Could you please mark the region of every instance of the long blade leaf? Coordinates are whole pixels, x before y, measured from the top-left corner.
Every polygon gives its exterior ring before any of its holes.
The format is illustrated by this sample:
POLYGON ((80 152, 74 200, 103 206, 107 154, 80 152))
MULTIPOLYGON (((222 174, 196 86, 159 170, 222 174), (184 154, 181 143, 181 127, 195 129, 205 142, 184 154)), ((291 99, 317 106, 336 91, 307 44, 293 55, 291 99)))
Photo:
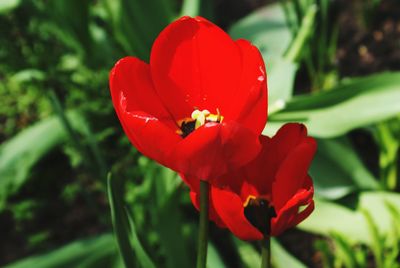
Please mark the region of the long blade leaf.
POLYGON ((136 267, 136 263, 139 263, 142 267, 151 268, 156 267, 151 260, 144 249, 137 235, 135 226, 133 220, 130 218, 123 199, 124 195, 123 186, 123 182, 117 178, 113 180, 109 174, 108 179, 108 194, 111 211, 112 221, 117 242, 122 257, 127 268, 136 267), (133 258, 136 256, 137 259, 133 258))

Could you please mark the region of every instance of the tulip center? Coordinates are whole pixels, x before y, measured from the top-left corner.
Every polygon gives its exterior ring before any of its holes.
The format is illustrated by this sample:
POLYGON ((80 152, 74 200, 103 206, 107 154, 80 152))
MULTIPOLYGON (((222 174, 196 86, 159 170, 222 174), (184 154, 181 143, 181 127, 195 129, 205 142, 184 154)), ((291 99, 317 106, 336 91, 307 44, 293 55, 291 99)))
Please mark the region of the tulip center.
POLYGON ((276 213, 274 208, 270 202, 267 198, 256 197, 250 195, 244 204, 244 213, 247 220, 255 227, 265 236, 269 236, 271 231, 271 218, 276 217, 276 213))
POLYGON ((220 113, 218 108, 217 110, 217 114, 212 114, 207 110, 203 110, 201 111, 197 109, 192 112, 192 113, 190 118, 185 118, 179 121, 178 120, 178 125, 180 128, 177 132, 178 134, 184 138, 186 137, 195 130, 204 125, 211 122, 217 123, 221 123, 223 119, 223 117, 220 113))

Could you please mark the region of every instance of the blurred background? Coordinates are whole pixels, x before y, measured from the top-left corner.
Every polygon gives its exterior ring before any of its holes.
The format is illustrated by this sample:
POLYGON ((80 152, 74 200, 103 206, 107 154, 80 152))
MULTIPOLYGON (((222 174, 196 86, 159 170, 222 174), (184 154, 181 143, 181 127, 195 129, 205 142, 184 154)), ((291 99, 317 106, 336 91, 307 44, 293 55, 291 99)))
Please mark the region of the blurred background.
MULTIPOLYGON (((320 146, 310 171, 315 183, 316 208, 312 216, 298 227, 273 240, 272 249, 274 267, 374 267, 385 268, 400 267, 400 187, 399 166, 400 120, 400 2, 396 0, 283 0, 279 1, 241 0, 0 0, 0 266, 17 268, 84 267, 124 267, 113 233, 112 217, 116 223, 115 212, 111 213, 109 203, 126 211, 129 233, 126 247, 132 251, 131 267, 192 267, 195 259, 198 215, 190 203, 187 189, 173 172, 140 155, 130 144, 123 132, 113 110, 108 87, 108 74, 114 63, 123 56, 132 55, 148 60, 153 40, 167 24, 182 15, 201 15, 219 25, 235 39, 242 38, 250 40, 261 50, 267 66, 269 89, 269 120, 263 134, 272 135, 284 122, 304 122, 320 146), (112 170, 112 182, 107 187, 107 174, 112 170)), ((208 263, 210 267, 259 267, 259 245, 241 241, 212 224, 208 263)), ((116 227, 116 236, 124 234, 116 227)))

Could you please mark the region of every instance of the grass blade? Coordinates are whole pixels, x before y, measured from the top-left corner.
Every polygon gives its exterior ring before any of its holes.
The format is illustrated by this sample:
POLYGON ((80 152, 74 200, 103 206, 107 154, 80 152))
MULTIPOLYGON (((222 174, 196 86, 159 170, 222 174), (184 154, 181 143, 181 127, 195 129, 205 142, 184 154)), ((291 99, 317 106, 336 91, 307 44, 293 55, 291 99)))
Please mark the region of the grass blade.
POLYGON ((147 254, 138 238, 133 220, 130 218, 123 199, 124 195, 123 186, 124 185, 121 179, 112 179, 110 173, 107 180, 108 184, 108 194, 110 205, 112 221, 117 242, 122 257, 127 268, 136 267, 137 261, 142 267, 151 268, 155 268, 155 266, 147 254), (133 257, 136 256, 137 260, 133 257))
POLYGON ((30 268, 34 267, 47 268, 61 268, 78 267, 82 268, 97 267, 94 263, 101 263, 103 267, 113 267, 117 260, 117 250, 113 243, 113 238, 111 234, 104 234, 93 238, 78 240, 48 253, 29 257, 8 265, 4 268, 30 268))

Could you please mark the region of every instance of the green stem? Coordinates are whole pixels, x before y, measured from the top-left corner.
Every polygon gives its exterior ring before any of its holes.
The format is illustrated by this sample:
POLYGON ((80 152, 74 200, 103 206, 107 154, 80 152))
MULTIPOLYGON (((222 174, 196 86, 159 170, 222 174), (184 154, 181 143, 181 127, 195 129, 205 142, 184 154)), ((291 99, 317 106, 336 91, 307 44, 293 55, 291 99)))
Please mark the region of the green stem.
POLYGON ((181 16, 195 16, 199 15, 200 11, 201 2, 198 0, 184 0, 182 5, 181 16))
POLYGON ((261 264, 261 268, 270 268, 272 267, 271 262, 271 248, 270 237, 265 237, 261 242, 261 257, 262 259, 261 264))
POLYGON ((307 10, 301 22, 300 27, 289 48, 285 53, 285 58, 290 61, 295 62, 299 60, 305 47, 307 47, 307 42, 314 30, 315 17, 317 10, 317 5, 311 5, 307 10))
POLYGON ((205 268, 206 266, 207 255, 208 233, 208 221, 209 199, 209 182, 202 180, 200 180, 200 211, 199 228, 198 247, 197 264, 196 268, 205 268))
POLYGON ((294 24, 291 13, 292 12, 285 0, 279 0, 279 2, 284 12, 285 16, 285 21, 287 25, 291 32, 292 36, 295 36, 297 31, 298 26, 295 22, 294 24))
POLYGON ((301 5, 301 2, 300 4, 299 0, 295 0, 293 1, 294 3, 294 8, 296 16, 297 22, 298 25, 300 26, 302 20, 304 15, 303 12, 301 5))

